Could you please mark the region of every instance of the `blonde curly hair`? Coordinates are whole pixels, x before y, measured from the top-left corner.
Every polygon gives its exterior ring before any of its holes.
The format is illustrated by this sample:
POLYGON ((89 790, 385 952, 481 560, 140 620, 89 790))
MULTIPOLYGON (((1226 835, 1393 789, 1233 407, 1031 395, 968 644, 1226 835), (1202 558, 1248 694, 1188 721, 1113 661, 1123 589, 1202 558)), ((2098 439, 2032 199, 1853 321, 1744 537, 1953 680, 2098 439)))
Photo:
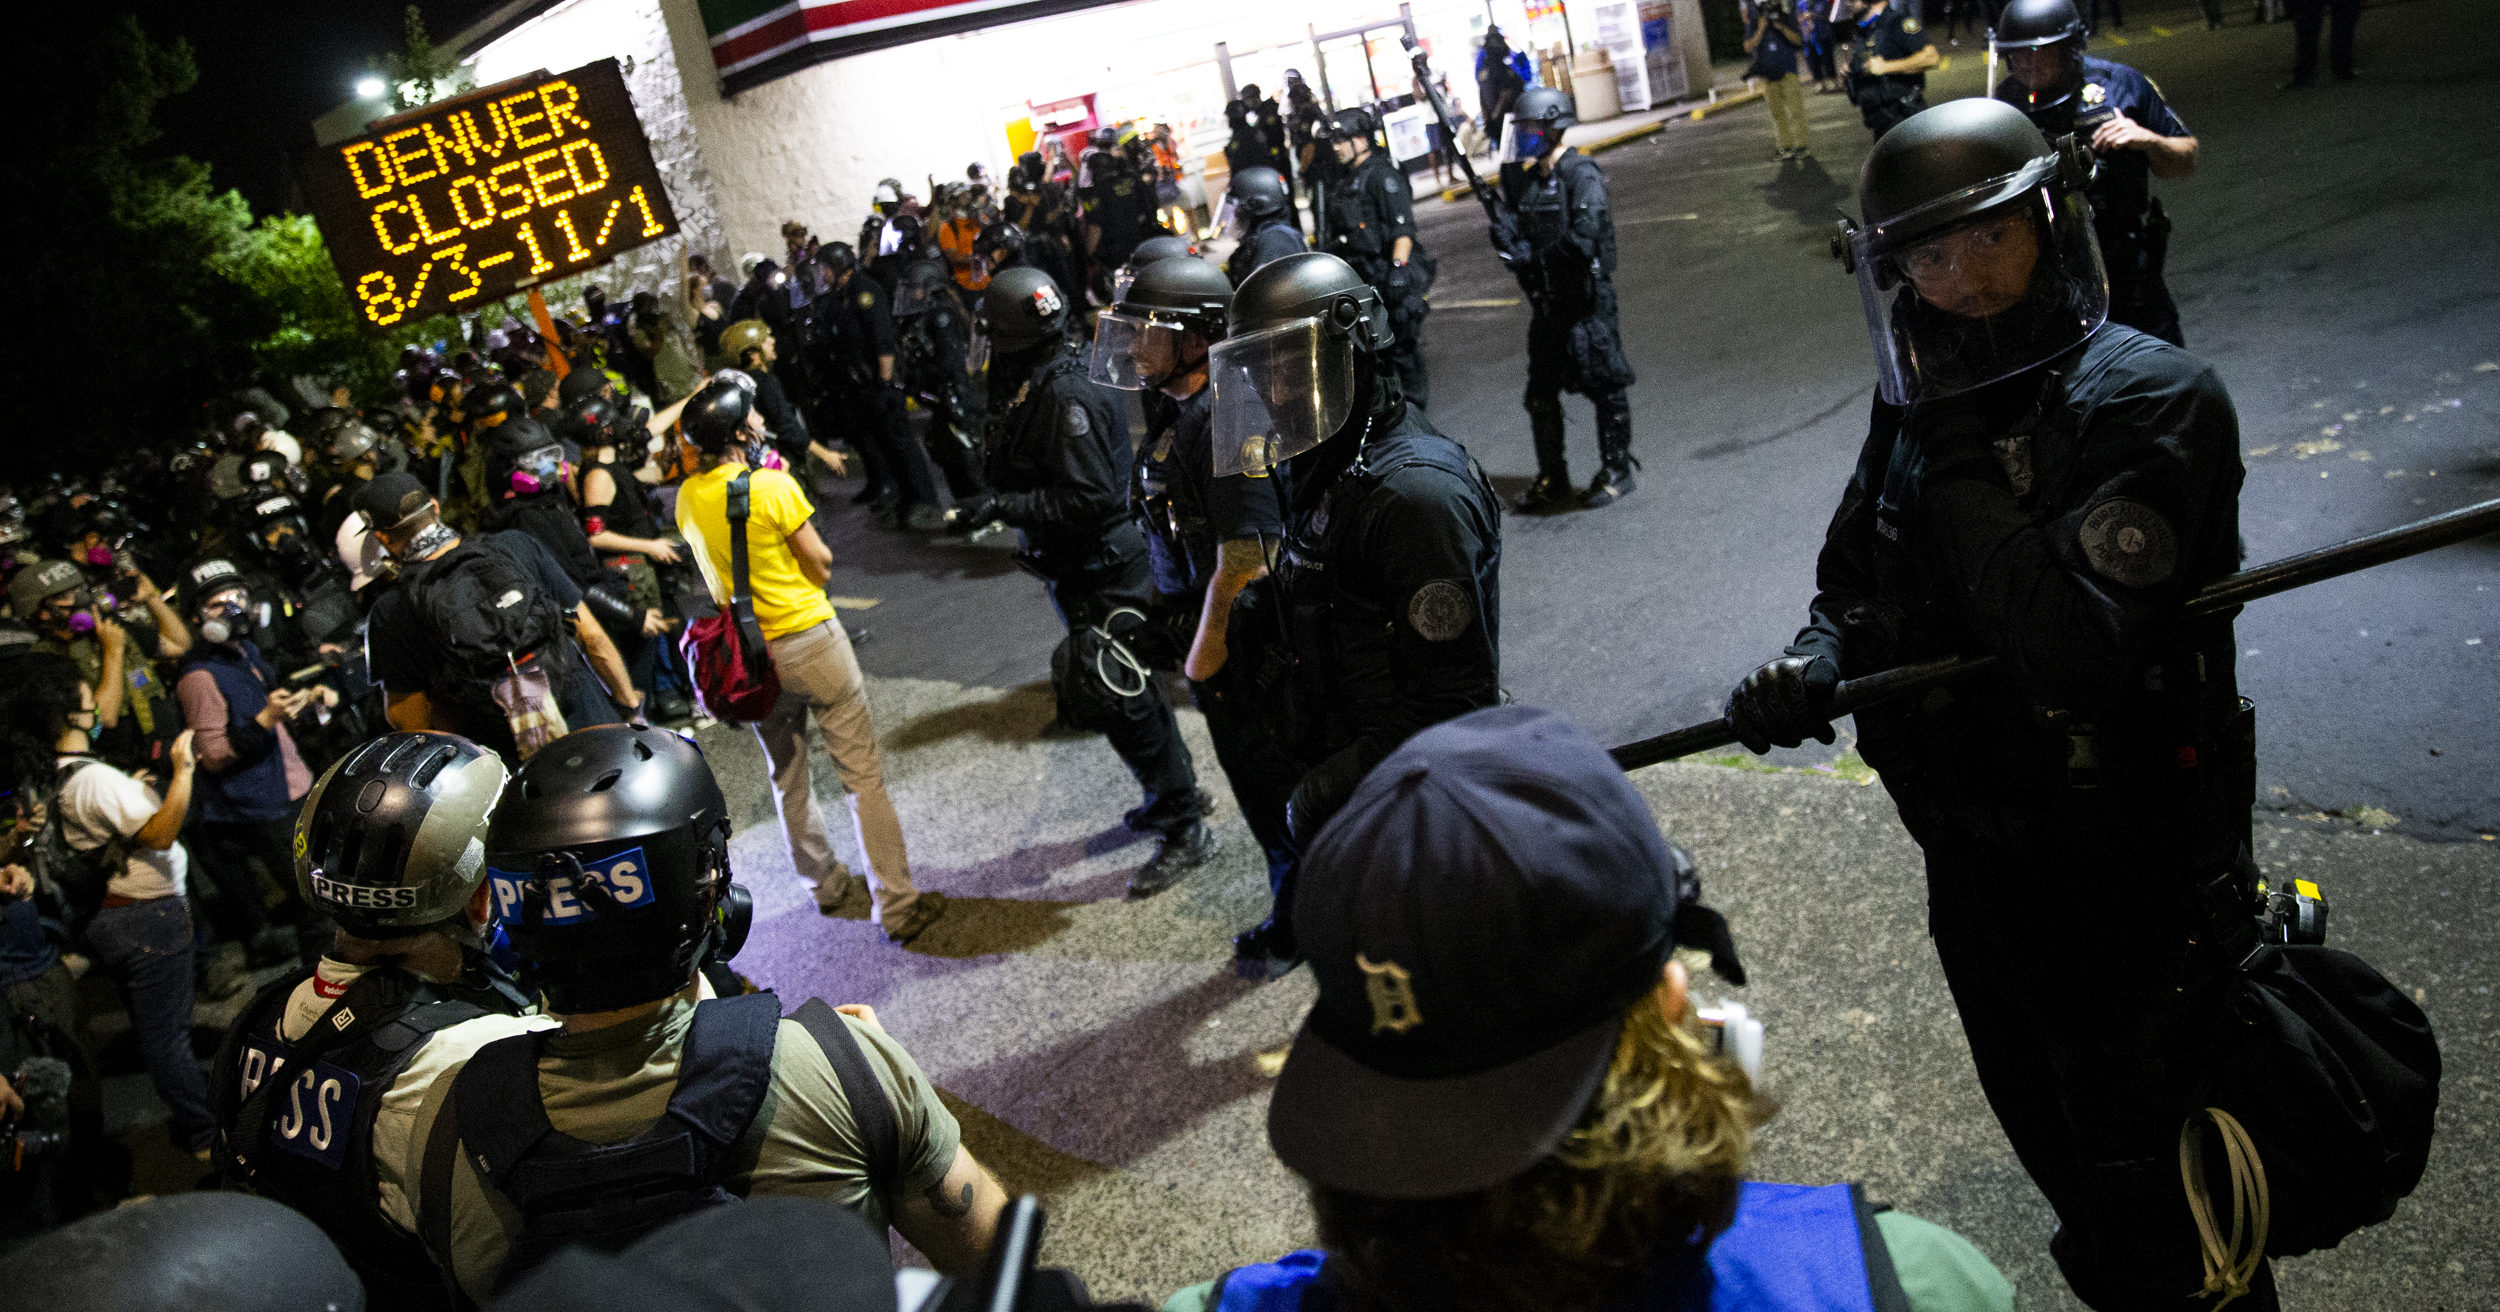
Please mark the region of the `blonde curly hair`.
POLYGON ((1599 1306, 1626 1295, 1637 1278, 1657 1266, 1668 1243, 1687 1244, 1695 1256, 1732 1221, 1755 1130, 1776 1111, 1734 1062, 1715 1054, 1691 1020, 1670 1020, 1664 982, 1627 1009, 1610 1067, 1582 1117, 1552 1154, 1522 1174, 1486 1191, 1438 1200, 1391 1200, 1312 1186, 1321 1241, 1353 1306, 1390 1312, 1566 1312, 1599 1306))

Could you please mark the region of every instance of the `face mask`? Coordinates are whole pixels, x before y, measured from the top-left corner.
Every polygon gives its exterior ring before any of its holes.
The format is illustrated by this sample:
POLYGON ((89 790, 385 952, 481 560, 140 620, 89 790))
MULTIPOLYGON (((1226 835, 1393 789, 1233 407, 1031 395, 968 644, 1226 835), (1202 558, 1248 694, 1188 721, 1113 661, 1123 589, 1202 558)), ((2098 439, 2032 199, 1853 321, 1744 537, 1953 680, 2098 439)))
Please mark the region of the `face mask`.
POLYGON ((225 644, 240 635, 248 607, 244 601, 228 601, 213 604, 204 611, 200 628, 200 637, 212 644, 225 644))
POLYGON ((510 475, 513 493, 517 495, 532 495, 557 485, 561 478, 564 466, 559 448, 544 448, 524 455, 510 475))
POLYGON ((112 548, 104 546, 86 548, 82 554, 86 564, 99 567, 112 565, 115 560, 115 553, 112 548))
POLYGON ((68 627, 73 634, 82 636, 93 633, 97 626, 95 616, 87 611, 81 610, 71 614, 68 620, 68 627))

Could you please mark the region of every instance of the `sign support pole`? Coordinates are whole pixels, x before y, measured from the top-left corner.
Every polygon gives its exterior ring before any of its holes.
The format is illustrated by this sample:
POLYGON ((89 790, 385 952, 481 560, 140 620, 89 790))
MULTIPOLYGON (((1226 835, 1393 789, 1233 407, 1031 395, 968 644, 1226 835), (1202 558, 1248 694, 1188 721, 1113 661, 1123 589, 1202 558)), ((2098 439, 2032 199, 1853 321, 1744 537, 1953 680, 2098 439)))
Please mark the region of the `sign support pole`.
POLYGON ((560 381, 570 373, 571 365, 561 348, 552 317, 544 299, 541 286, 533 284, 526 292, 527 305, 546 345, 546 365, 560 381))

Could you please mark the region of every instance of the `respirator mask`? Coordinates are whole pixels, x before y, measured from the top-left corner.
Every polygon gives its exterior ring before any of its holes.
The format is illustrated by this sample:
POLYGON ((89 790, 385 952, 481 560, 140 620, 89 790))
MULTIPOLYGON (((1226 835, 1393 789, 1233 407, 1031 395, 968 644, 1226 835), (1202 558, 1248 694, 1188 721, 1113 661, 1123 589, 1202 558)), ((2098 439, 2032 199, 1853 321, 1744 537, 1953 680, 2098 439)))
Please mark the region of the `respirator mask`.
POLYGON ((245 590, 235 589, 212 596, 201 608, 199 634, 202 639, 213 645, 223 645, 241 636, 248 629, 249 597, 245 590))
POLYGON ((517 458, 509 477, 511 490, 514 495, 531 495, 556 487, 562 482, 564 471, 563 447, 543 447, 524 453, 517 458))

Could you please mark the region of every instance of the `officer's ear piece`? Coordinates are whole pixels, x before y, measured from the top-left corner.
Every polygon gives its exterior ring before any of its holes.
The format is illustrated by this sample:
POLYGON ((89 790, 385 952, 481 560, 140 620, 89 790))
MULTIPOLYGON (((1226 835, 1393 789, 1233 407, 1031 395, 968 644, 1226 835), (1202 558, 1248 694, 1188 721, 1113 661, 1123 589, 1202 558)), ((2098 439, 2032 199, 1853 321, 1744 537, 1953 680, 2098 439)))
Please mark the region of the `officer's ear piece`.
POLYGON ((1857 223, 1844 213, 1836 224, 1830 245, 1832 255, 1843 267, 1845 272, 1854 275, 1858 269, 1854 247, 1854 238, 1859 229, 1857 223))
POLYGON ((2056 144, 2059 181, 2067 191, 2079 190, 2089 185, 2097 170, 2097 158, 2080 135, 2071 134, 2060 138, 2056 144))

